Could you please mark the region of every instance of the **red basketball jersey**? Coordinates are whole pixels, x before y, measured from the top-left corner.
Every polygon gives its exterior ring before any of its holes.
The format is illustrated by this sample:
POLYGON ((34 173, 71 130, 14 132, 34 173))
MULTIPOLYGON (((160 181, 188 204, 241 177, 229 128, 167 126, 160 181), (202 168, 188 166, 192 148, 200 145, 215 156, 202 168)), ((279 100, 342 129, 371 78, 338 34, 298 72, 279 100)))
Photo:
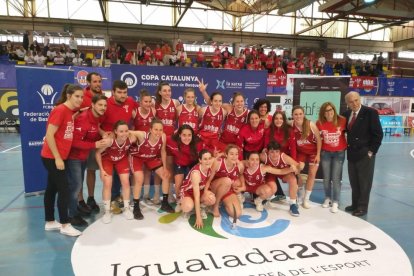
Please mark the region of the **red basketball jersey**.
POLYGON ((214 114, 212 113, 211 108, 210 106, 207 106, 200 123, 199 132, 202 136, 208 136, 209 138, 218 137, 219 132, 221 128, 222 124, 224 120, 224 115, 223 108, 222 108, 214 114))
POLYGON ((122 159, 127 157, 130 149, 131 143, 129 138, 127 138, 125 142, 121 145, 117 143, 116 139, 113 139, 111 146, 105 149, 102 154, 102 158, 105 159, 113 161, 111 162, 116 162, 122 159))
POLYGON ((196 135, 198 132, 199 115, 196 108, 194 107, 190 110, 189 111, 185 105, 182 105, 182 110, 180 114, 179 113, 178 123, 178 127, 182 126, 182 125, 186 124, 192 127, 196 135))
POLYGON ((264 181, 266 173, 262 172, 262 164, 258 164, 260 165, 252 172, 249 171, 249 168, 245 168, 243 175, 244 176, 246 185, 251 186, 256 186, 261 185, 264 181))
POLYGON ((176 108, 173 100, 171 99, 169 104, 165 107, 159 103, 155 104, 156 113, 156 117, 162 121, 163 125, 163 130, 166 135, 171 135, 173 134, 175 129, 176 113, 176 108))
POLYGON ((220 165, 218 169, 215 174, 214 179, 217 179, 223 177, 229 177, 232 181, 236 181, 234 180, 238 179, 240 173, 239 168, 236 164, 232 169, 229 170, 226 165, 225 163, 225 159, 223 158, 221 158, 219 162, 220 162, 220 165))
POLYGON ((211 174, 211 169, 207 169, 209 170, 205 173, 200 169, 200 164, 198 164, 194 166, 187 175, 182 184, 181 189, 182 192, 190 192, 190 194, 193 190, 193 185, 191 181, 191 176, 193 172, 197 171, 200 173, 201 179, 199 186, 200 191, 204 190, 207 181, 211 174))
POLYGON ((161 157, 162 140, 161 136, 153 145, 149 140, 149 133, 150 135, 149 131, 145 136, 145 138, 140 145, 137 141, 136 147, 131 148, 131 150, 130 154, 138 157, 145 160, 159 158, 161 157))
POLYGON ((238 117, 236 114, 234 108, 227 116, 225 121, 224 124, 223 131, 220 138, 220 141, 224 143, 237 143, 237 137, 241 128, 247 121, 248 110, 246 108, 238 117))
POLYGON ((148 114, 144 115, 141 113, 141 109, 140 106, 137 110, 137 113, 134 119, 134 128, 135 130, 144 131, 146 132, 149 131, 151 124, 152 120, 156 117, 151 108, 148 114))

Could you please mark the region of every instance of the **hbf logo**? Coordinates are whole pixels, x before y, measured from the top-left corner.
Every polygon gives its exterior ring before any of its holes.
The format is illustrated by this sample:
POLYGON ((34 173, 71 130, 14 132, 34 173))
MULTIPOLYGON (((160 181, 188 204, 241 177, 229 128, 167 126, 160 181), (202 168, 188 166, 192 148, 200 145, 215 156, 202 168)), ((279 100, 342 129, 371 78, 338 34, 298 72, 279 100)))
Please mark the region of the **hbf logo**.
POLYGON ((137 78, 135 74, 131 72, 126 72, 121 75, 120 79, 126 83, 129 89, 134 88, 137 84, 137 78))
POLYGON ((43 105, 53 105, 54 101, 54 99, 58 93, 54 91, 53 87, 49 84, 45 84, 41 86, 40 92, 36 91, 39 96, 40 96, 43 105))

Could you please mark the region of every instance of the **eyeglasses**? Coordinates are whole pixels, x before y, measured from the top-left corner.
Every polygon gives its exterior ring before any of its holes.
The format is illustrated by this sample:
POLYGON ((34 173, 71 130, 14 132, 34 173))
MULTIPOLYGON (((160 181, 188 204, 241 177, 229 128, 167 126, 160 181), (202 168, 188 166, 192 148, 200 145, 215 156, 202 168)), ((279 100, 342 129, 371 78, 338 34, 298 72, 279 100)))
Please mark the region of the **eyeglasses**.
POLYGON ((331 107, 330 109, 326 109, 325 112, 329 112, 334 110, 332 109, 331 107))

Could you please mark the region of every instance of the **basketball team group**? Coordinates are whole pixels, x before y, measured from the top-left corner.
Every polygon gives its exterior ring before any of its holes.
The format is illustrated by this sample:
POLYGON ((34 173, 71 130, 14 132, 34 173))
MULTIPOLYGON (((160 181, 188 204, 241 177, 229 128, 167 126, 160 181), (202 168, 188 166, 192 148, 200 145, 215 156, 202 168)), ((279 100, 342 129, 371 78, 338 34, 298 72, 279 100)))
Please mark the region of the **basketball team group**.
POLYGON ((375 162, 375 155, 382 141, 382 131, 376 111, 362 105, 358 92, 350 92, 344 97, 349 109, 341 117, 332 102, 326 102, 321 105, 317 122, 307 119, 301 106, 293 106, 290 121, 283 111, 277 111, 270 115, 271 105, 267 99, 257 99, 252 110, 246 108, 244 94, 234 93, 229 103, 223 103, 223 96, 218 92, 207 94, 208 83, 199 80, 199 92, 190 87, 184 91, 183 102, 173 99, 170 85, 166 82, 160 82, 154 94, 144 89, 140 91, 139 102, 128 96, 128 84, 119 80, 113 81, 112 94, 108 99, 102 92, 102 76, 97 73, 89 73, 87 77, 88 86, 84 89, 74 84, 65 85, 60 98, 49 115, 44 142, 41 153, 42 161, 48 173, 47 186, 44 196, 45 216, 45 231, 57 230, 67 236, 79 236, 82 232, 72 226, 87 226, 80 213, 81 202, 87 210, 99 212, 99 207, 94 198, 95 174, 97 169, 103 184, 102 195, 104 212, 101 221, 106 224, 111 223, 113 214, 120 213, 128 220, 143 220, 145 213, 141 208, 143 202, 168 213, 181 212, 186 216, 195 213, 194 227, 202 228, 208 212, 218 218, 224 211, 235 220, 243 213, 243 203, 247 194, 258 212, 262 212, 267 205, 286 198, 291 216, 300 216, 299 205, 306 209, 311 208, 310 199, 319 165, 322 166, 325 197, 322 207, 336 213, 339 207, 343 162, 348 151, 348 170, 352 191, 352 205, 344 209, 356 216, 366 215, 375 162), (87 205, 83 199, 82 184, 86 173, 88 188, 87 205), (121 197, 121 212, 116 212, 113 200, 121 197), (283 192, 281 182, 288 184, 288 199, 283 192), (59 222, 55 220, 54 208, 57 199, 59 222), (204 104, 200 106, 196 101, 197 93, 201 94, 204 104), (150 194, 150 182, 153 182, 153 190, 150 194), (369 124, 364 125, 365 120, 370 120, 369 124))

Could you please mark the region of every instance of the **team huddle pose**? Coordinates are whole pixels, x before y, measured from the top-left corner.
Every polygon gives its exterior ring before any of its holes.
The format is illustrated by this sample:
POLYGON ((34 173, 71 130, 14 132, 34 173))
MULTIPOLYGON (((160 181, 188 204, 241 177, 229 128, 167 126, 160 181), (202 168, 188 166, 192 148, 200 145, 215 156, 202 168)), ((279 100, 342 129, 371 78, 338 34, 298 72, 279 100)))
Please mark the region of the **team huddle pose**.
MULTIPOLYGON (((243 212, 244 202, 247 192, 259 213, 265 208, 265 203, 274 199, 274 195, 284 195, 279 181, 287 183, 289 188, 289 211, 292 216, 299 216, 299 201, 304 208, 311 208, 309 200, 313 188, 315 177, 321 158, 321 152, 344 151, 344 119, 338 116, 333 104, 327 103, 322 106, 318 124, 308 121, 301 106, 293 106, 293 122, 288 122, 285 112, 277 111, 270 116, 270 102, 261 98, 251 112, 246 108, 244 94, 234 93, 230 104, 223 102, 223 97, 218 91, 209 95, 206 89, 208 85, 201 80, 198 85, 206 106, 196 104, 196 92, 191 88, 186 89, 183 96, 183 103, 171 98, 171 86, 164 81, 158 85, 154 101, 148 90, 141 90, 139 103, 128 97, 126 83, 114 80, 111 97, 107 99, 100 92, 93 95, 90 106, 79 110, 84 93, 80 87, 71 85, 65 87, 61 99, 51 113, 48 123, 46 139, 42 152, 43 161, 49 173, 48 183, 45 196, 46 230, 59 230, 64 234, 76 236, 82 232, 70 227, 70 222, 78 222, 76 210, 87 158, 90 151, 96 149, 95 157, 103 184, 102 197, 104 209, 102 223, 110 223, 114 211, 111 201, 117 194, 121 196, 123 205, 122 214, 127 219, 143 220, 145 213, 141 209, 141 198, 148 204, 161 204, 160 209, 168 213, 181 212, 187 215, 195 213, 195 227, 201 228, 208 211, 218 218, 223 211, 236 220, 243 212), (308 163, 308 176, 305 184, 297 176, 304 167, 304 163, 308 163), (57 193, 60 223, 54 220, 54 201, 57 193), (154 175, 154 197, 150 199, 150 174, 154 175), (305 194, 298 197, 298 186, 305 186, 305 194), (83 128, 83 133, 76 133, 80 124, 83 128), (74 163, 72 159, 78 160, 78 165, 64 166, 74 163), (134 204, 130 205, 131 187, 134 204), (161 183, 162 199, 158 191, 161 183), (66 178, 66 173, 69 177, 69 190, 66 178)), ((340 185, 336 171, 343 169, 334 167, 335 175, 324 182, 326 197, 323 207, 332 206, 332 213, 338 209, 340 185), (332 194, 331 181, 334 185, 332 194)), ((329 171, 330 164, 327 157, 323 166, 329 171)))

